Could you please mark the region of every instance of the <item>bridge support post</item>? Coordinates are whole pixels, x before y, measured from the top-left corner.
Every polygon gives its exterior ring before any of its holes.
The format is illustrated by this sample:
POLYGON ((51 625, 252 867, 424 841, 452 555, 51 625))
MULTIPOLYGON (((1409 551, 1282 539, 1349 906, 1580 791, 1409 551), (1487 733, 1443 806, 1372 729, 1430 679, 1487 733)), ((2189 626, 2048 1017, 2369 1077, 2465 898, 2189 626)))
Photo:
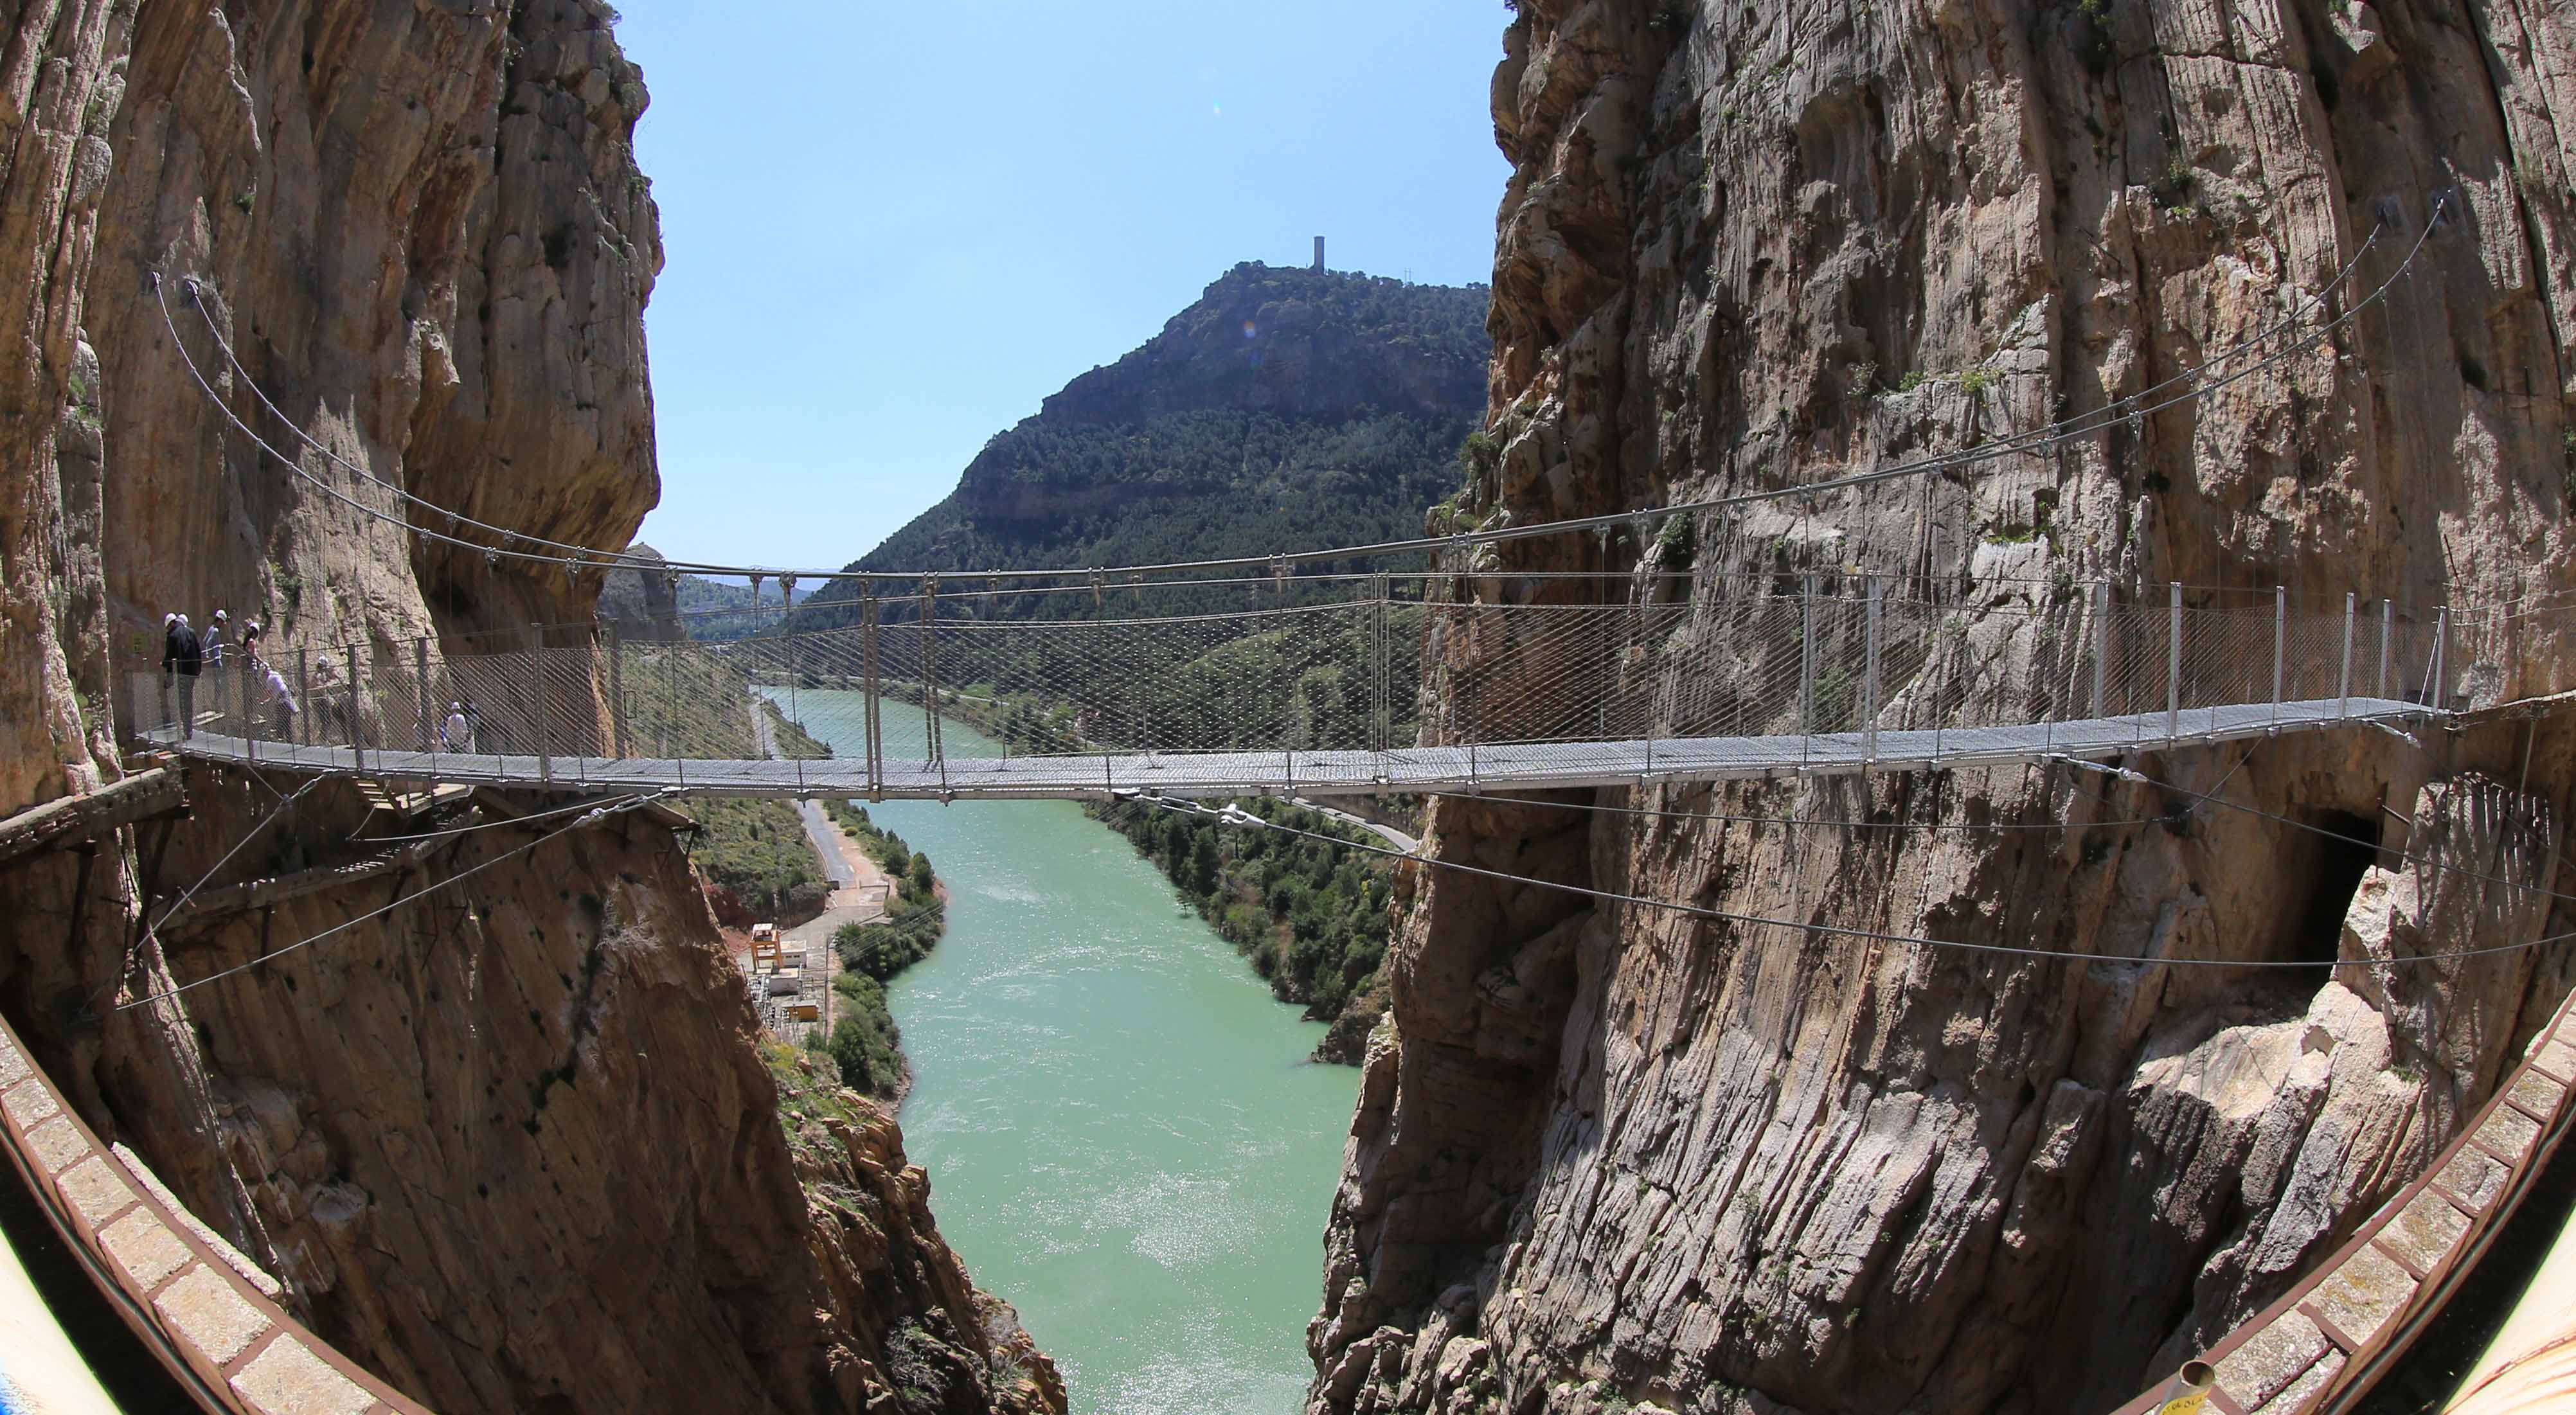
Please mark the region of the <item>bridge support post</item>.
POLYGON ((1371 753, 1383 755, 1391 744, 1391 690, 1389 682, 1389 580, 1384 572, 1373 575, 1371 625, 1371 704, 1368 746, 1371 753))
POLYGON ((2434 650, 2431 659, 2431 668, 2426 688, 2426 704, 2439 711, 2446 699, 2445 683, 2449 606, 2445 605, 2437 613, 2434 650))
POLYGON ((948 777, 939 707, 940 691, 936 659, 936 606, 937 578, 931 575, 923 580, 921 609, 922 657, 925 685, 927 745, 932 759, 937 764, 943 795, 948 791, 948 777))
POLYGON ((531 706, 530 710, 531 744, 537 760, 541 783, 549 790, 553 785, 550 755, 547 748, 545 649, 545 634, 542 624, 531 623, 531 706))
POLYGON ((604 623, 609 705, 609 740, 607 744, 607 756, 621 759, 626 756, 626 705, 622 684, 622 640, 612 619, 604 623))
POLYGON ((430 750, 434 741, 431 727, 433 710, 429 685, 428 662, 428 638, 423 636, 416 639, 414 647, 414 694, 416 702, 417 727, 423 750, 430 750))
POLYGON ((2343 620, 2338 701, 2338 719, 2350 717, 2349 707, 2357 601, 2356 593, 2347 592, 2343 620))
POLYGON ((2092 696, 2092 716, 2097 719, 2107 717, 2107 664, 2109 649, 2109 621, 2111 610, 2111 586, 2107 581, 2096 581, 2094 601, 2092 696))
POLYGON ((314 706, 310 689, 310 649, 298 649, 297 654, 298 675, 297 680, 298 706, 296 739, 303 744, 310 744, 312 729, 310 720, 314 706))
POLYGON ((2393 599, 2383 598, 2383 605, 2376 696, 2383 701, 2389 697, 2389 676, 2393 637, 2393 599))
POLYGON ((1480 765, 1478 757, 1477 711, 1474 670, 1470 665, 1462 688, 1465 710, 1466 735, 1468 752, 1468 785, 1471 795, 1480 790, 1480 765))
POLYGON ((1869 579, 1866 619, 1865 677, 1863 699, 1864 759, 1866 764, 1875 766, 1880 684, 1882 603, 1884 584, 1878 576, 1869 579))
POLYGON ((883 801, 882 761, 883 757, 879 673, 879 608, 874 581, 870 579, 862 582, 862 625, 865 759, 870 801, 883 801))
POLYGON ((363 691, 360 681, 360 661, 357 646, 348 645, 346 655, 348 674, 347 696, 349 723, 349 737, 355 766, 360 773, 364 772, 363 691))
POLYGON ((1802 601, 1802 626, 1799 723, 1801 739, 1802 768, 1807 764, 1815 728, 1815 595, 1818 577, 1811 571, 1804 577, 1802 601))
MULTIPOLYGON (((783 618, 785 646, 784 655, 790 690, 790 708, 787 716, 791 723, 799 720, 798 693, 800 678, 796 639, 791 619, 783 618)), ((805 770, 802 756, 794 756, 798 792, 802 799, 805 788, 805 770)), ((782 593, 792 599, 794 576, 782 576, 782 593)), ((764 705, 760 710, 768 711, 764 705)))
POLYGON ((2272 681, 2272 726, 2277 735, 2286 690, 2286 649, 2287 595, 2285 586, 2276 585, 2275 598, 2275 648, 2272 681))
POLYGON ((2178 743, 2182 677, 2183 599, 2183 587, 2180 582, 2169 582, 2168 679, 2168 743, 2178 743))

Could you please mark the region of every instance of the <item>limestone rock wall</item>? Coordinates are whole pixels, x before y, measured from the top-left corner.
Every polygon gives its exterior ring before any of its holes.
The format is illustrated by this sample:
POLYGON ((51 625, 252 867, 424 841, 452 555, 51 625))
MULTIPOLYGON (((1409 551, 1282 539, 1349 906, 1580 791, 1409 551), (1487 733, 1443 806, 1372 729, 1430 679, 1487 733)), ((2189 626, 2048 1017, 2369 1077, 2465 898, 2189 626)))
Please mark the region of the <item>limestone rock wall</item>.
MULTIPOLYGON (((2567 29, 2536 6, 2258 0, 1717 5, 1688 0, 1523 0, 1494 83, 1496 134, 1515 168, 1498 221, 1490 455, 1476 509, 1501 525, 1807 482, 2107 408, 2323 299, 2330 320, 2389 278, 2430 223, 2412 273, 2333 335, 2212 396, 2049 449, 1890 489, 1783 501, 1704 518, 1678 543, 1555 537, 1483 551, 1460 589, 1494 600, 1541 594, 1514 569, 1688 569, 1697 577, 1905 575, 1967 618, 2098 578, 2140 595, 2165 583, 2496 606, 2566 589, 2575 299, 2564 120, 2576 107, 2567 29)), ((1718 924, 1431 870, 1410 880, 1390 969, 1394 1021, 1374 1041, 1328 1241, 1313 1410, 1591 1412, 1642 1400, 1689 1413, 2106 1410, 2273 1295, 2433 1153, 2572 979, 2563 948, 2395 972, 2099 966, 1933 952, 1783 928, 1718 924)), ((2131 958, 2296 961, 2491 947, 2572 926, 2553 898, 2576 764, 2569 724, 2551 717, 2402 740, 2374 729, 2138 759, 2147 775, 2248 808, 2051 768, 1603 794, 1603 803, 1828 823, 1791 828, 1442 800, 1428 849, 1482 866, 1763 917, 2131 958), (2383 851, 2346 851, 2301 824, 2379 838, 2383 851), (2455 868, 2397 867, 2400 849, 2455 868)), ((2480 649, 2444 689, 2470 702, 2567 686, 2563 633, 2480 649)))
MULTIPOLYGON (((361 5, 343 0, 0 2, 0 252, 19 272, 0 286, 0 633, 0 813, 120 775, 114 722, 125 669, 154 662, 162 611, 265 620, 271 650, 505 633, 592 613, 595 580, 439 548, 360 509, 399 514, 392 487, 536 538, 624 546, 657 494, 641 314, 660 260, 652 203, 627 144, 646 95, 596 0, 361 5), (197 388, 180 352, 195 359, 238 426, 197 388), (241 357, 232 369, 194 299, 241 357)), ((534 837, 512 828, 431 843, 367 880, 147 940, 144 927, 188 889, 369 859, 364 803, 334 786, 269 819, 293 783, 198 771, 188 818, 9 863, 0 878, 0 1004, 94 1127, 139 1149, 195 1211, 284 1279, 288 1302, 316 1329, 435 1409, 1061 1410, 1052 1371, 942 1245, 890 1122, 791 1150, 745 1000, 669 828, 634 815, 504 858, 534 837)), ((489 800, 487 822, 527 808, 489 800)))

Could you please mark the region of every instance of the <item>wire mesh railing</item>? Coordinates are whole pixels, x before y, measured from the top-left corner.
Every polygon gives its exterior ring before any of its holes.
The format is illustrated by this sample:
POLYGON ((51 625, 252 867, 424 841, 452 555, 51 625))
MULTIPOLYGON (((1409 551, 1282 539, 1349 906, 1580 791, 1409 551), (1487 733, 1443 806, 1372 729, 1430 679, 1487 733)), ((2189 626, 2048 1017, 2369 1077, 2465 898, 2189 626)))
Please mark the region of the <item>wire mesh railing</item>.
POLYGON ((1083 619, 983 619, 930 596, 864 604, 850 621, 720 643, 620 640, 611 628, 534 628, 512 649, 411 643, 290 649, 216 665, 194 682, 145 672, 131 684, 136 728, 165 740, 201 731, 283 762, 310 754, 405 753, 503 778, 580 779, 597 762, 709 763, 838 758, 842 778, 870 783, 958 758, 1296 753, 1384 758, 1419 749, 1513 747, 1524 768, 1607 743, 1654 760, 1659 745, 1759 740, 1803 758, 1823 742, 1868 761, 1898 738, 1909 761, 1971 750, 1962 734, 2038 726, 2043 750, 2060 724, 2086 724, 2081 740, 2152 745, 2220 731, 2470 706, 2563 656, 2556 621, 2527 615, 2413 616, 2387 604, 2292 605, 2287 596, 2118 596, 2107 584, 2009 588, 1955 601, 1920 594, 1917 580, 1811 577, 1718 585, 1671 600, 1609 586, 1590 603, 1498 604, 1395 597, 1385 576, 1352 582, 1347 598, 1214 613, 1083 619))

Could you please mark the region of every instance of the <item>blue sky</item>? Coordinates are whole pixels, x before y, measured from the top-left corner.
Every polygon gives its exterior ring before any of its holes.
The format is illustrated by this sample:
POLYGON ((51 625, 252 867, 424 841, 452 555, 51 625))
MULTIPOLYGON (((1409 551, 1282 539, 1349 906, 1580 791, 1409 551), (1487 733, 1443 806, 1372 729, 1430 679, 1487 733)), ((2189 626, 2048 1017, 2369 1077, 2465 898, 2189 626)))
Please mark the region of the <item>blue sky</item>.
POLYGON ((946 494, 973 453, 1071 378, 1142 343, 1234 262, 1306 263, 1314 234, 1330 238, 1330 265, 1437 284, 1489 279, 1494 216, 1507 170, 1492 141, 1488 89, 1507 15, 1498 0, 1324 0, 1289 8, 1224 0, 945 0, 931 5, 623 0, 618 35, 654 94, 636 144, 661 209, 668 263, 648 313, 664 494, 642 536, 671 556, 734 563, 840 566, 946 494))

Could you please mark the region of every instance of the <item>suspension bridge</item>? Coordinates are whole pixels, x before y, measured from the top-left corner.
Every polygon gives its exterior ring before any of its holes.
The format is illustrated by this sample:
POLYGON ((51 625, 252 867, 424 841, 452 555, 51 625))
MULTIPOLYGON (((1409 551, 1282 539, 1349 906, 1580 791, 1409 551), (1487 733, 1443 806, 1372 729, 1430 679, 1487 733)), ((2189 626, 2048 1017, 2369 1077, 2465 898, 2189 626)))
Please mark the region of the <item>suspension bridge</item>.
MULTIPOLYGON (((2372 722, 2393 730, 2448 714, 2525 657, 2538 613, 2403 613, 2391 602, 2293 606, 2287 591, 2126 593, 2109 584, 1980 582, 1962 599, 1878 576, 1687 586, 1630 580, 1622 602, 1500 604, 1443 599, 1440 575, 1317 577, 1250 587, 1256 608, 1101 617, 1107 596, 1069 590, 1088 618, 1001 617, 985 591, 800 604, 774 632, 725 644, 622 640, 611 626, 531 627, 516 646, 416 642, 268 650, 263 669, 238 656, 195 684, 137 673, 129 702, 145 739, 197 759, 404 781, 740 796, 910 799, 1288 796, 1578 788, 2083 760, 2372 722)), ((1524 595, 1565 589, 1546 576, 1523 576, 1524 595)), ((1165 586, 1206 598, 1204 582, 1165 586)))
POLYGON ((896 798, 1303 795, 1570 788, 2080 760, 2369 722, 2396 730, 2556 677, 2555 606, 2521 602, 2415 611, 2347 597, 2294 604, 2289 592, 1998 576, 1978 502, 1941 492, 1976 471, 2015 467, 2052 485, 2060 458, 2106 455, 2114 433, 2229 390, 2261 395, 2295 372, 2353 357, 2361 317, 2404 281, 2443 220, 2439 195, 2418 234, 2372 289, 2355 284, 2389 229, 2373 230, 2319 289, 2283 288, 2283 317, 2158 382, 2047 424, 1860 471, 1674 506, 1385 543, 1109 571, 1002 569, 963 581, 661 562, 491 524, 419 497, 309 434, 262 390, 232 345, 219 293, 192 277, 151 281, 175 353, 222 422, 313 493, 428 544, 527 574, 707 574, 832 581, 840 601, 783 606, 769 630, 728 644, 621 641, 608 625, 543 626, 481 639, 271 647, 264 667, 236 659, 199 685, 135 673, 122 718, 144 739, 200 759, 427 782, 772 796, 896 798), (1792 499, 1861 522, 1915 505, 1913 538, 1866 572, 1727 578, 1662 572, 1666 531, 1693 543, 1747 533, 1748 518, 1792 499), (1576 532, 1604 537, 1590 575, 1494 574, 1491 546, 1576 532), (1635 563, 1614 572, 1610 540, 1625 530, 1635 563), (203 328, 184 332, 169 297, 176 288, 203 328), (263 413, 285 434, 283 447, 251 422, 263 413))

